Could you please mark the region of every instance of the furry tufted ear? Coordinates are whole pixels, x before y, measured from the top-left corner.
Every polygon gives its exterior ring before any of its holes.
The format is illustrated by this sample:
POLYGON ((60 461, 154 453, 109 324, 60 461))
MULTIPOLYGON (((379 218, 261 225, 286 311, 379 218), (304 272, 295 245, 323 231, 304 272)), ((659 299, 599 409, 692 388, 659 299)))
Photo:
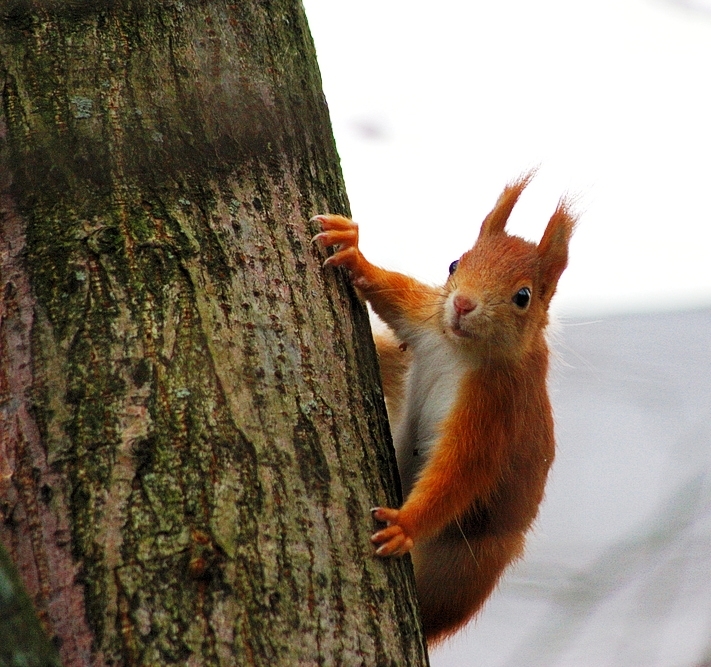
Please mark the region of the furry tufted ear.
POLYGON ((503 233, 505 226, 512 211, 521 194, 535 175, 535 170, 532 170, 522 176, 517 180, 507 185, 502 193, 499 197, 493 210, 487 215, 482 224, 479 238, 492 235, 503 233))
POLYGON ((558 281, 568 262, 568 252, 569 242, 577 221, 577 215, 572 212, 570 201, 564 198, 559 203, 549 222, 542 238, 537 247, 540 263, 541 296, 545 302, 549 302, 555 292, 558 281))

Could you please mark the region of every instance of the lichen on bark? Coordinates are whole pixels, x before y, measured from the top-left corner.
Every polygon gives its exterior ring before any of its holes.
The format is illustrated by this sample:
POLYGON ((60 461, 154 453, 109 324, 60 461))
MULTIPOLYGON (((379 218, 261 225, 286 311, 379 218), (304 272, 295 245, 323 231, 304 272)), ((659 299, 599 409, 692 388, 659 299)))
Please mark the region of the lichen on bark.
POLYGON ((64 664, 420 664, 426 660, 407 563, 373 559, 368 541, 370 505, 394 501, 394 466, 365 312, 339 277, 321 272, 321 252, 311 244, 307 220, 318 211, 349 212, 307 25, 299 2, 118 1, 114 2, 9 2, 0 16, 2 227, 0 355, 2 363, 4 476, 0 482, 0 538, 10 549, 46 626, 59 643, 64 664))

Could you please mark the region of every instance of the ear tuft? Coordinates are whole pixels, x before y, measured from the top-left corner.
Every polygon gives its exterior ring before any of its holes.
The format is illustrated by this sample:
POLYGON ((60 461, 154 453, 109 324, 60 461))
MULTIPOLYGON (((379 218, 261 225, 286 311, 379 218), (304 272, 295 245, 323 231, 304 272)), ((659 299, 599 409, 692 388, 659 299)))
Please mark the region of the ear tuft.
POLYGON ((547 226, 543 236, 537 248, 537 253, 540 259, 541 293, 545 303, 549 302, 555 292, 558 281, 568 262, 568 246, 579 216, 572 209, 572 200, 564 197, 559 203, 547 226))
POLYGON ((523 191, 535 176, 536 170, 533 169, 505 187, 496 204, 492 211, 487 215, 482 224, 479 238, 503 233, 509 217, 514 207, 523 191))

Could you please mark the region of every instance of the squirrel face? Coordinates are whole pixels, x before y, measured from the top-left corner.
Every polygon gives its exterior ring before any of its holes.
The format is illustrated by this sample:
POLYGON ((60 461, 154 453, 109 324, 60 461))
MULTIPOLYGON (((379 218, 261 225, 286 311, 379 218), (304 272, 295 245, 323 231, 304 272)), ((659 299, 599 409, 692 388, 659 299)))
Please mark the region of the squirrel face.
POLYGON ((539 262, 535 245, 517 237, 501 233, 497 238, 481 240, 451 266, 451 275, 445 286, 447 295, 443 310, 443 327, 448 337, 485 358, 494 359, 517 357, 529 349, 537 332, 542 332, 547 323, 547 303, 543 300, 540 289, 539 262))
POLYGON ((478 355, 481 361, 515 360, 530 351, 535 344, 543 345, 543 333, 548 322, 548 307, 568 259, 568 246, 576 218, 570 213, 567 201, 561 201, 550 220, 539 245, 506 233, 505 226, 512 209, 533 174, 529 175, 505 189, 494 208, 484 220, 476 245, 450 266, 450 276, 445 286, 445 297, 441 322, 447 337, 478 355))

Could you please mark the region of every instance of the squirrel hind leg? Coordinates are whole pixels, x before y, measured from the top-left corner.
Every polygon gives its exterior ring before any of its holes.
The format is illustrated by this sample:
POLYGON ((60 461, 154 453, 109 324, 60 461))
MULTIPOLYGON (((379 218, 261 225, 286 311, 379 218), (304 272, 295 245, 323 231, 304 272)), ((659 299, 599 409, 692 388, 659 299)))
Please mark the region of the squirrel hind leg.
POLYGON ((390 329, 374 332, 374 338, 380 364, 381 378, 391 430, 395 429, 401 418, 405 402, 406 386, 406 375, 411 362, 411 353, 407 348, 394 334, 390 329))
POLYGON ((458 631, 478 613, 496 586, 505 568, 523 554, 524 538, 523 534, 510 534, 503 536, 488 536, 465 541, 461 536, 458 540, 437 538, 416 546, 412 553, 419 602, 426 639, 430 647, 437 645, 458 631))

